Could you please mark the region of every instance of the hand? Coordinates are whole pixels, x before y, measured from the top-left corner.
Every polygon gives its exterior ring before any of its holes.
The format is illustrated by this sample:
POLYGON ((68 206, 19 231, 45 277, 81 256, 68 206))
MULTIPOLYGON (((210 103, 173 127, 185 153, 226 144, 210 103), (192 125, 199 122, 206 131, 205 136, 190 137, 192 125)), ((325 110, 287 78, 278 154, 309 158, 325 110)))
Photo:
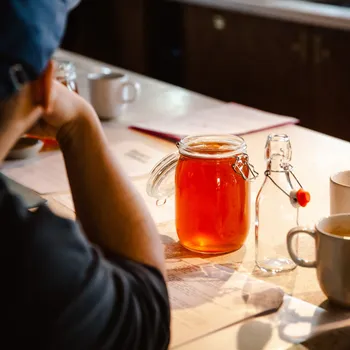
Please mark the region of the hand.
POLYGON ((57 135, 63 127, 68 125, 74 121, 79 117, 87 117, 95 114, 91 105, 76 93, 70 90, 61 83, 56 80, 52 80, 52 90, 50 98, 50 107, 48 110, 28 132, 29 134, 40 137, 47 137, 56 138, 57 135))

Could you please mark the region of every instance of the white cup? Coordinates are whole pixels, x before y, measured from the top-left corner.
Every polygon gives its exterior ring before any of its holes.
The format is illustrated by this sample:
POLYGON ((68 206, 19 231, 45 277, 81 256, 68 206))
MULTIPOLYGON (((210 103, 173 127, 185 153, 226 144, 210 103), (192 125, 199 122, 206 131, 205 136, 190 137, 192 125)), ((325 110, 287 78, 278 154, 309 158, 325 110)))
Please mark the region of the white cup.
POLYGON ((140 91, 140 85, 137 83, 129 81, 127 75, 115 72, 109 72, 107 73, 92 73, 88 75, 90 95, 90 101, 99 117, 104 120, 117 118, 120 117, 125 110, 127 105, 135 101, 139 97, 140 91))
POLYGON ((300 266, 310 268, 316 268, 317 275, 320 286, 327 297, 332 301, 343 306, 350 307, 350 280, 349 276, 350 254, 350 238, 349 234, 350 228, 350 214, 338 214, 321 219, 316 225, 314 229, 299 227, 293 228, 287 235, 287 245, 290 256, 295 263, 300 266), (307 261, 297 255, 292 246, 294 237, 301 233, 307 234, 315 239, 316 257, 315 261, 307 261))
POLYGON ((335 174, 330 177, 330 211, 331 215, 345 213, 350 213, 350 170, 342 171, 335 174))

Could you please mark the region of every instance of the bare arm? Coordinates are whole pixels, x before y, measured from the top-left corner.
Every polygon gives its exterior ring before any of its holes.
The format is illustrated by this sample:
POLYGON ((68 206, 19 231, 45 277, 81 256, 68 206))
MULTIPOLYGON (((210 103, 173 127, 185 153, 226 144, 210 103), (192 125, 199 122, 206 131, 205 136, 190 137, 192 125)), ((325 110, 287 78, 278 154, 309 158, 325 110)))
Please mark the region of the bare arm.
MULTIPOLYGON (((79 114, 73 118, 65 117, 68 121, 58 128, 57 138, 60 144, 64 157, 77 215, 89 239, 100 246, 108 252, 120 254, 133 260, 147 264, 157 268, 164 273, 164 254, 162 245, 160 241, 157 229, 143 201, 118 163, 113 159, 107 146, 107 142, 98 119, 92 107, 77 96, 68 105, 64 111, 61 106, 54 107, 55 115, 51 119, 57 124, 57 115, 75 110, 75 106, 79 104, 79 114)), ((55 104, 63 103, 61 93, 55 104)), ((68 94, 62 88, 57 87, 62 94, 68 94)), ((67 95, 62 97, 73 98, 67 95)))

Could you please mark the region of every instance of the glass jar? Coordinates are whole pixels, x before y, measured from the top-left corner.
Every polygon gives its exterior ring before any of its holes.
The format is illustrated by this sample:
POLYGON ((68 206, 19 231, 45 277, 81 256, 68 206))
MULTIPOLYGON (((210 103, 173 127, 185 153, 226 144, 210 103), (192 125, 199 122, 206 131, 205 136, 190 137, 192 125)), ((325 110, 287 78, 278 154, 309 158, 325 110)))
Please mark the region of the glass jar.
POLYGON ((69 89, 74 92, 78 93, 77 77, 75 65, 72 62, 64 60, 56 59, 54 60, 55 68, 55 78, 63 84, 69 89))
POLYGON ((225 253, 237 250, 244 244, 249 230, 250 222, 250 175, 254 178, 258 175, 249 163, 245 141, 240 137, 228 135, 207 135, 203 136, 189 136, 177 143, 178 151, 170 155, 157 164, 153 170, 147 186, 147 193, 159 201, 164 201, 175 192, 175 219, 177 233, 181 244, 186 248, 192 251, 212 254, 225 253))

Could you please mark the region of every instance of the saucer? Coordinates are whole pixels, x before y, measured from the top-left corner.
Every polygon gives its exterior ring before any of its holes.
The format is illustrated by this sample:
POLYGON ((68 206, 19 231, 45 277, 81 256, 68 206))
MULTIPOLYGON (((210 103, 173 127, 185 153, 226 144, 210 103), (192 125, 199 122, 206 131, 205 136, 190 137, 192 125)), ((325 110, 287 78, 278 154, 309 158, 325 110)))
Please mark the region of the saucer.
POLYGON ((30 158, 35 156, 39 153, 42 148, 44 144, 42 141, 34 138, 25 137, 21 137, 18 141, 10 151, 7 156, 6 159, 25 159, 30 158))

